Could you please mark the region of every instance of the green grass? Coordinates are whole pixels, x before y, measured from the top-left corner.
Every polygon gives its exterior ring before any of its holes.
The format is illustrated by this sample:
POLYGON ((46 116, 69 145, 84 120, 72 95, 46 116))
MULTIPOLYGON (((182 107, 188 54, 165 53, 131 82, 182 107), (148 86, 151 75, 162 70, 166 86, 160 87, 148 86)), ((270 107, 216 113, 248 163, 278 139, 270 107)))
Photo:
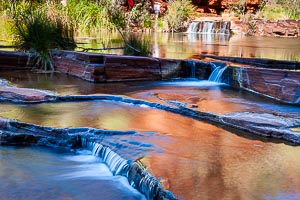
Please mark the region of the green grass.
POLYGON ((12 29, 13 33, 17 36, 15 39, 15 43, 20 51, 30 52, 33 60, 34 58, 35 67, 44 70, 54 70, 51 60, 50 50, 55 49, 74 49, 76 46, 73 35, 73 29, 69 25, 64 23, 59 17, 53 17, 49 18, 44 10, 36 9, 32 9, 28 7, 23 10, 12 10, 11 16, 12 20, 12 29))

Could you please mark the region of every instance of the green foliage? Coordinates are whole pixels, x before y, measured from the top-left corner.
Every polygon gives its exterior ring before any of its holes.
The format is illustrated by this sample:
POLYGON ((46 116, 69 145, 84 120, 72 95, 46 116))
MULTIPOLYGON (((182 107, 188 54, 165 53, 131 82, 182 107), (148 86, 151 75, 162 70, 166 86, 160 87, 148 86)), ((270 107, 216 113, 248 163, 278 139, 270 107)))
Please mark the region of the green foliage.
POLYGON ((299 0, 262 0, 260 6, 260 10, 257 14, 258 17, 270 20, 275 19, 300 19, 300 4, 299 0))
POLYGON ((150 40, 148 39, 143 38, 140 36, 135 35, 133 34, 129 34, 129 36, 127 36, 125 40, 126 40, 124 49, 124 53, 125 55, 138 56, 151 56, 151 47, 150 40))
POLYGON ((22 9, 20 9, 19 5, 15 5, 11 13, 12 23, 12 29, 13 33, 18 36, 15 39, 15 44, 19 46, 19 50, 27 52, 30 52, 32 56, 35 61, 35 66, 40 68, 44 70, 53 70, 53 67, 49 51, 56 48, 61 49, 74 49, 76 46, 73 35, 73 29, 66 24, 58 17, 52 18, 50 19, 46 14, 45 10, 39 9, 33 9, 29 4, 22 9))
POLYGON ((126 14, 121 10, 119 5, 110 3, 108 6, 109 7, 108 12, 109 16, 108 18, 112 24, 113 23, 117 30, 120 34, 123 39, 124 45, 124 54, 126 55, 141 56, 150 56, 151 54, 151 49, 152 47, 149 40, 142 38, 142 37, 131 34, 130 33, 131 24, 134 23, 130 20, 135 20, 135 22, 141 23, 145 23, 145 18, 141 18, 141 17, 138 11, 141 7, 140 6, 142 5, 135 5, 138 6, 135 10, 135 6, 133 9, 129 14, 126 14))
POLYGON ((169 0, 168 9, 164 18, 167 22, 170 30, 173 32, 173 31, 177 31, 184 27, 184 21, 188 21, 191 15, 192 17, 195 13, 195 8, 190 0, 169 0))
POLYGON ((230 6, 231 11, 238 15, 239 16, 243 16, 245 14, 247 1, 245 0, 238 0, 237 4, 231 5, 231 8, 230 6))
POLYGON ((84 0, 68 0, 66 8, 63 8, 63 12, 65 12, 68 17, 74 21, 74 26, 75 24, 76 29, 86 30, 97 29, 112 29, 113 27, 108 18, 108 6, 105 5, 110 5, 110 1, 100 0, 96 1, 84 0))
POLYGON ((138 3, 134 6, 130 12, 128 12, 125 14, 126 18, 126 22, 127 26, 136 26, 142 28, 150 28, 152 25, 152 17, 148 9, 151 5, 150 1, 145 3, 138 3))

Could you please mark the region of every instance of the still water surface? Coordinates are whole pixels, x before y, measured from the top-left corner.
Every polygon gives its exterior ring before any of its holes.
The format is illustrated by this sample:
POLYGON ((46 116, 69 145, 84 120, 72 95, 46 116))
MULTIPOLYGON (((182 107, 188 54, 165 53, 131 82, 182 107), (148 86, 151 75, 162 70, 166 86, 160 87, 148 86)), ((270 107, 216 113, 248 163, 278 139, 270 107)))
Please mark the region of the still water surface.
MULTIPOLYGON (((152 52, 154 57, 184 59, 196 56, 198 59, 200 54, 210 54, 220 56, 228 56, 266 58, 280 60, 285 60, 300 61, 300 38, 282 38, 260 37, 247 37, 240 35, 229 35, 186 33, 150 33, 142 35, 144 38, 148 38, 151 42, 152 46, 152 52)), ((98 32, 94 33, 81 33, 77 36, 76 41, 78 45, 77 51, 81 51, 85 48, 99 49, 106 47, 115 48, 124 46, 120 35, 116 32, 98 32)), ((115 49, 113 50, 106 50, 102 51, 96 50, 94 52, 117 54, 123 55, 123 49, 115 49)), ((0 36, 0 50, 8 50, 13 51, 13 48, 1 48, 2 45, 11 45, 11 41, 8 41, 0 36)))
MULTIPOLYGON (((280 60, 287 60, 300 61, 300 38, 283 38, 261 37, 247 37, 240 35, 204 34, 189 33, 153 33, 149 34, 145 34, 144 37, 149 39, 152 44, 152 52, 154 57, 182 59, 190 58, 195 55, 199 56, 201 54, 210 54, 220 56, 228 56, 266 58, 280 60)), ((118 47, 123 46, 120 36, 116 33, 103 34, 95 33, 93 34, 82 34, 77 40, 80 44, 77 46, 88 48, 103 48, 103 43, 110 47, 118 47)), ((112 51, 102 51, 106 53, 124 54, 122 50, 114 50, 112 51)))

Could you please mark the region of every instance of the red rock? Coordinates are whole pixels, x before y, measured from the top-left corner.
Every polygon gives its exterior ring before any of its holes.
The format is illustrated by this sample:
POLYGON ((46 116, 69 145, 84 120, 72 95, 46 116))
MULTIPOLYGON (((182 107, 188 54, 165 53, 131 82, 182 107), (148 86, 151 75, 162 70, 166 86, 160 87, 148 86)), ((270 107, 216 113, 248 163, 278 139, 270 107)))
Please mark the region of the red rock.
POLYGON ((5 87, 0 87, 0 98, 5 99, 3 100, 13 101, 36 102, 47 101, 52 100, 56 98, 55 94, 47 91, 32 89, 23 88, 9 87, 3 86, 5 87))

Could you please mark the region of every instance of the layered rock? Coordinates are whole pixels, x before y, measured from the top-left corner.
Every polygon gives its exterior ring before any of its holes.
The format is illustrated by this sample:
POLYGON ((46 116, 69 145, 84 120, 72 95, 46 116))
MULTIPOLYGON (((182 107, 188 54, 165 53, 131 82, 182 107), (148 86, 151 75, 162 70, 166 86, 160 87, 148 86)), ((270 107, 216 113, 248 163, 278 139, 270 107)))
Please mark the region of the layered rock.
POLYGON ((3 69, 11 70, 24 69, 30 69, 32 66, 32 60, 29 54, 20 52, 14 52, 0 51, 0 68, 3 69))
POLYGON ((21 88, 5 86, 0 86, 0 100, 10 101, 15 102, 32 102, 30 103, 38 102, 46 102, 51 101, 56 99, 56 95, 53 93, 48 91, 40 90, 25 88, 21 88))
POLYGON ((225 82, 234 87, 239 88, 278 100, 288 103, 296 104, 300 104, 300 73, 296 71, 284 70, 269 69, 249 67, 237 67, 232 66, 228 67, 229 74, 228 78, 225 82))
POLYGON ((234 33, 240 33, 253 35, 258 36, 279 37, 300 37, 300 20, 253 20, 249 22, 238 21, 236 20, 231 22, 231 28, 234 33))

